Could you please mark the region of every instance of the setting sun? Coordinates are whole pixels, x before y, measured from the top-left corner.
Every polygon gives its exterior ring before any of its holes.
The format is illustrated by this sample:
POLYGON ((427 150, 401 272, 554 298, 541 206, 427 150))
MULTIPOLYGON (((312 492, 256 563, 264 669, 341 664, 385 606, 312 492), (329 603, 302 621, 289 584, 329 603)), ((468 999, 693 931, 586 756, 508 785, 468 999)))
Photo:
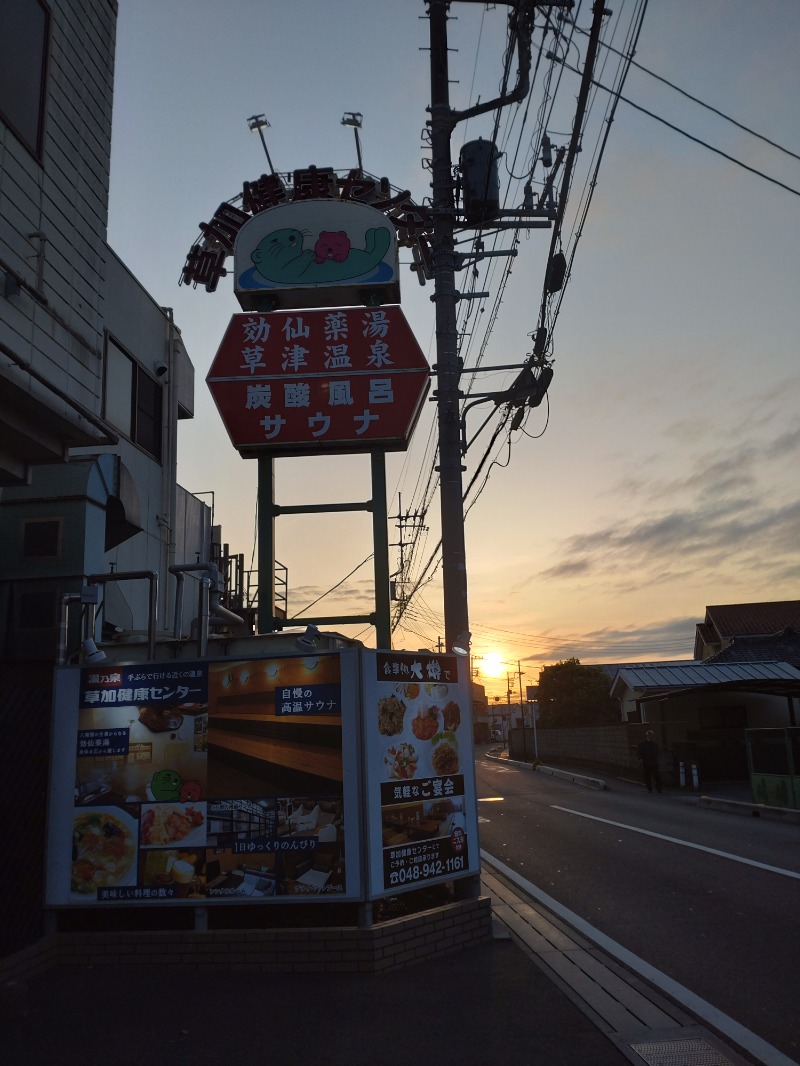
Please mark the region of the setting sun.
POLYGON ((504 674, 504 664, 499 653, 495 652, 480 656, 476 664, 478 668, 479 674, 489 678, 497 678, 504 674))

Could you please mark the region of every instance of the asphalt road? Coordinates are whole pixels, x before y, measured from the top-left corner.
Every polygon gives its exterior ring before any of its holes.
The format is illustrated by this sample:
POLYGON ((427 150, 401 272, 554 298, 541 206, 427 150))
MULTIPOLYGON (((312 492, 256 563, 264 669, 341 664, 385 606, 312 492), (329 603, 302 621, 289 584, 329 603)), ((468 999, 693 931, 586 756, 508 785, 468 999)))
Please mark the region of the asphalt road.
POLYGON ((699 808, 691 798, 675 792, 651 795, 635 784, 611 781, 609 791, 590 790, 556 778, 479 757, 476 762, 481 846, 569 910, 794 1059, 800 1060, 800 1025, 798 969, 800 942, 800 830, 797 826, 699 808))

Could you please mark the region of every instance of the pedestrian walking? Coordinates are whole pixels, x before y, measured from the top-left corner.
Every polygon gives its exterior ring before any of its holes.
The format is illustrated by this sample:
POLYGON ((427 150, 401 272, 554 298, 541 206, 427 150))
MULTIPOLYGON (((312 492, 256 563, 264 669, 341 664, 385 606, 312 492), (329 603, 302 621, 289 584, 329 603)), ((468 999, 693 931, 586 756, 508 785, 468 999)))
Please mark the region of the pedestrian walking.
POLYGON ((652 793, 654 783, 658 793, 662 794, 662 783, 660 774, 659 761, 660 754, 658 745, 655 739, 653 731, 649 730, 646 734, 645 738, 638 746, 637 750, 638 758, 642 761, 644 780, 648 792, 652 793))

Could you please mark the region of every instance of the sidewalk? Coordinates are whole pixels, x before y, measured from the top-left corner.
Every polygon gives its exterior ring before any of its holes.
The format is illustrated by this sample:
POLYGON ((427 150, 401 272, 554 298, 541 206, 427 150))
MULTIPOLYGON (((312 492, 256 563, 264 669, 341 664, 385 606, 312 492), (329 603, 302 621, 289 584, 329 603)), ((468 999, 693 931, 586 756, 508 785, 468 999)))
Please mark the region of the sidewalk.
POLYGON ((206 971, 200 976, 192 966, 57 967, 21 986, 7 986, 0 997, 4 1060, 16 1066, 74 1066, 110 1062, 117 1066, 213 1066, 225 1061, 242 1066, 259 1066, 274 1061, 286 1066, 500 1066, 510 1062, 540 1066, 622 1066, 626 1063, 745 1066, 743 1059, 663 995, 618 965, 509 884, 493 863, 483 865, 482 892, 491 897, 496 935, 491 941, 438 959, 379 974, 338 973, 272 974, 267 966, 206 971))
MULTIPOLYGON (((239 1066, 260 1066, 273 1060, 287 1066, 498 1066, 511 1062, 551 1066, 619 1066, 668 1060, 647 1055, 679 1052, 690 1056, 680 1061, 738 1065, 742 1060, 693 1023, 691 1018, 593 948, 484 865, 481 891, 492 898, 496 936, 491 942, 383 974, 335 973, 275 974, 255 963, 249 970, 224 968, 201 975, 192 966, 68 967, 53 969, 25 984, 0 989, 0 1022, 6 1061, 16 1066, 78 1066, 109 1061, 116 1066, 213 1066, 227 1060, 239 1066)), ((603 778, 591 778, 584 772, 589 787, 604 787, 603 778)), ((578 772, 544 768, 573 776, 578 772)))
POLYGON ((17 1066, 73 1066, 109 1062, 119 1066, 216 1066, 223 1062, 254 1066, 274 1061, 284 1066, 491 1066, 513 1062, 552 1066, 620 1066, 630 1060, 508 936, 447 957, 379 975, 341 974, 275 975, 228 970, 201 979, 191 968, 53 969, 23 988, 9 990, 0 1002, 5 1061, 17 1066))

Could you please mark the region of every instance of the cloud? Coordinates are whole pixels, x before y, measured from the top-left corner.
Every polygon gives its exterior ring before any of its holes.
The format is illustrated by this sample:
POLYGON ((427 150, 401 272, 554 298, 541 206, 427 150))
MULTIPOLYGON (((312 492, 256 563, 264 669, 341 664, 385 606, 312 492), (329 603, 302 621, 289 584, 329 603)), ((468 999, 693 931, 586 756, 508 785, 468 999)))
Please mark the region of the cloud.
POLYGON ((797 429, 791 430, 779 435, 765 450, 766 457, 788 461, 794 456, 800 455, 800 426, 797 429))
MULTIPOLYGON (((541 572, 540 576, 565 578, 566 577, 578 577, 587 573, 592 569, 592 564, 589 558, 585 557, 580 559, 569 559, 547 570, 541 572)), ((513 591, 518 591, 535 578, 532 575, 513 591)))
POLYGON ((336 614, 362 614, 374 611, 375 607, 374 583, 371 579, 347 581, 333 590, 332 586, 312 585, 292 586, 290 614, 303 616, 307 613, 328 616, 336 614))
POLYGON ((709 575, 719 567, 729 568, 733 556, 739 569, 759 570, 767 581, 786 568, 786 555, 795 554, 800 513, 800 502, 772 508, 763 502, 754 507, 751 500, 738 498, 721 503, 713 500, 690 508, 626 519, 599 529, 567 538, 559 547, 560 560, 535 576, 539 579, 557 579, 614 577, 647 568, 650 583, 674 580, 679 572, 685 575, 705 569, 709 575))
POLYGON ((660 661, 676 659, 689 659, 693 656, 695 624, 703 619, 683 616, 654 622, 649 624, 599 628, 582 633, 578 638, 540 636, 534 651, 526 654, 521 660, 523 664, 545 665, 575 657, 585 664, 613 664, 625 662, 660 661))
POLYGON ((697 455, 682 476, 658 476, 658 455, 648 465, 650 476, 638 469, 614 485, 616 514, 591 529, 567 537, 557 545, 554 562, 520 582, 518 590, 535 580, 599 583, 619 592, 639 586, 645 571, 649 584, 671 582, 704 575, 707 582, 732 567, 737 576, 759 576, 765 584, 782 585, 797 568, 796 553, 800 508, 796 495, 787 499, 786 471, 796 463, 800 449, 800 429, 772 422, 770 436, 742 433, 729 444, 712 447, 697 455), (780 493, 774 484, 784 484, 780 493))

